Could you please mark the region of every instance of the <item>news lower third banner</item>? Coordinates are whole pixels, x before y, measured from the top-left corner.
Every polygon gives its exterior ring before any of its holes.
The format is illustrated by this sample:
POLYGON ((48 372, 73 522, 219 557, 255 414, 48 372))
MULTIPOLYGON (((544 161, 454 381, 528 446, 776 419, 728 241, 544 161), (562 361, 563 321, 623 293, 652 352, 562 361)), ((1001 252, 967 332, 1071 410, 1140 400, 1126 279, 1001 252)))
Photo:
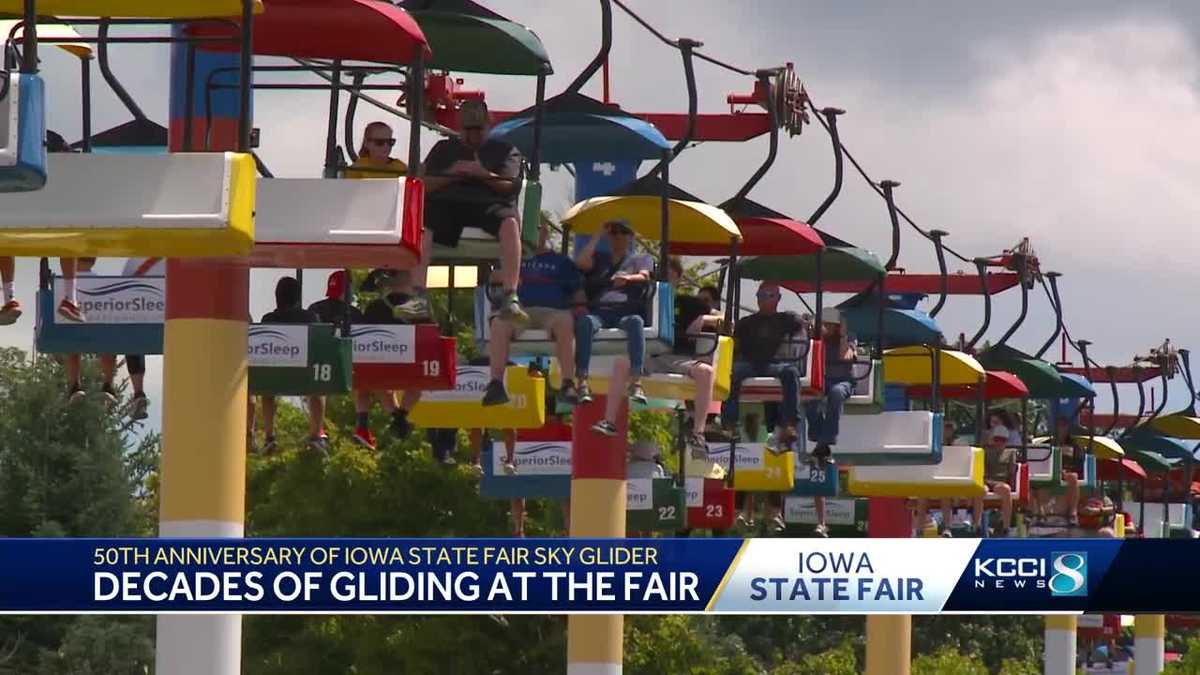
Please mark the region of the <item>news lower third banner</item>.
POLYGON ((7 613, 215 613, 773 613, 796 614, 831 613, 1195 612, 1200 604, 1195 572, 1200 566, 1200 540, 813 539, 125 539, 0 539, 0 612, 7 613))

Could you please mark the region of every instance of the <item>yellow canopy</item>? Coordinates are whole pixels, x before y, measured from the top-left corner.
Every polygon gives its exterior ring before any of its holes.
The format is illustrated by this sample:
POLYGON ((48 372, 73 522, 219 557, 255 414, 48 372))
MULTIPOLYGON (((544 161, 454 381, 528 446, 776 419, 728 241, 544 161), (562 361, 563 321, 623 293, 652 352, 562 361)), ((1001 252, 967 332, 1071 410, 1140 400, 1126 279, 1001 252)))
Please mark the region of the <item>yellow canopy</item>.
MULTIPOLYGON (((932 386, 932 365, 931 350, 921 346, 910 346, 889 349, 884 352, 884 382, 890 384, 899 384, 913 386, 932 386)), ((939 350, 939 375, 941 385, 970 385, 977 384, 985 378, 985 370, 975 358, 965 353, 951 350, 939 350)))
POLYGON ((1167 436, 1189 440, 1200 440, 1200 418, 1186 415, 1180 413, 1176 413, 1156 418, 1149 425, 1156 430, 1167 436))
MULTIPOLYGON (((572 206, 562 220, 580 234, 594 234, 600 231, 606 222, 620 218, 627 219, 639 236, 654 240, 661 239, 661 198, 656 196, 603 196, 587 199, 572 206)), ((701 202, 670 199, 669 204, 669 237, 672 242, 695 244, 729 244, 732 239, 742 240, 740 231, 734 221, 720 208, 701 202)))
MULTIPOLYGON (((1117 460, 1124 457, 1125 453, 1121 445, 1114 439, 1104 436, 1073 435, 1071 438, 1073 446, 1079 449, 1088 450, 1099 460, 1117 460), (1089 439, 1091 443, 1089 448, 1089 439)), ((1042 445, 1051 443, 1051 437, 1039 437, 1031 439, 1030 443, 1034 445, 1042 445)))
MULTIPOLYGON (((56 23, 44 23, 38 22, 37 29, 39 39, 51 38, 57 40, 76 40, 81 37, 77 31, 69 25, 56 23)), ((93 51, 92 45, 82 42, 57 42, 47 43, 64 50, 82 59, 91 58, 93 51)), ((6 40, 20 20, 12 19, 0 20, 0 39, 6 40)), ((19 43, 23 36, 23 29, 17 31, 13 38, 19 43)))
MULTIPOLYGON (((38 0, 35 8, 39 15, 50 15, 80 17, 146 18, 206 18, 240 16, 242 11, 242 0, 38 0)), ((0 13, 24 15, 24 0, 0 0, 0 13)), ((255 14, 263 12, 262 0, 254 0, 255 14)))

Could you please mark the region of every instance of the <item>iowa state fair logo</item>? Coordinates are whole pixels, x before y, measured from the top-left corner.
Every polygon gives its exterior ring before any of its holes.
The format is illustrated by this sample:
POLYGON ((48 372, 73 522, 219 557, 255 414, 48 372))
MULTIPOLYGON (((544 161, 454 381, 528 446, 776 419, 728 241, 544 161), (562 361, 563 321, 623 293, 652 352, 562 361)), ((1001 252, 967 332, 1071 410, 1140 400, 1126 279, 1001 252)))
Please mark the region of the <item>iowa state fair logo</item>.
MULTIPOLYGON (((159 324, 165 321, 165 279, 161 277, 99 277, 79 276, 77 280, 77 295, 81 310, 91 324, 159 324)), ((56 278, 54 282, 54 302, 56 307, 65 296, 65 289, 61 279, 56 278)))
POLYGON ((376 324, 353 326, 350 333, 353 343, 353 363, 415 363, 415 327, 411 325, 398 325, 376 324))
POLYGON ((248 332, 248 359, 250 367, 307 367, 308 327, 303 325, 260 324, 251 326, 248 332))
MULTIPOLYGON (((571 444, 567 441, 551 441, 549 442, 516 442, 514 450, 514 463, 517 469, 517 475, 571 476, 571 444)), ((506 452, 503 442, 493 442, 493 476, 504 476, 503 467, 506 452)))

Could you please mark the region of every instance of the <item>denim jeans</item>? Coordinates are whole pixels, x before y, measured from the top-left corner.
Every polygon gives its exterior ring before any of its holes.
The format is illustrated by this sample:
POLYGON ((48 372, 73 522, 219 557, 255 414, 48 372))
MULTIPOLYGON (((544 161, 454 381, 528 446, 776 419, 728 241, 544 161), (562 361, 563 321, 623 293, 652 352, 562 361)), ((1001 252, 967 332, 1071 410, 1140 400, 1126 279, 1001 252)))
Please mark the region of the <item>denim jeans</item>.
POLYGON ((852 382, 845 380, 827 380, 825 384, 824 411, 822 415, 820 400, 809 401, 805 403, 805 410, 807 418, 809 438, 815 442, 830 445, 836 445, 839 431, 840 419, 845 401, 851 396, 853 389, 852 382))
POLYGON ((773 363, 757 364, 747 361, 735 361, 732 365, 730 394, 722 406, 722 423, 728 427, 735 426, 738 422, 740 389, 744 380, 753 377, 775 377, 782 383, 782 405, 780 411, 780 421, 784 424, 794 424, 798 421, 800 412, 799 391, 799 370, 795 363, 773 363))
POLYGON ((643 371, 645 347, 644 318, 639 315, 628 315, 618 312, 599 309, 590 314, 582 315, 576 318, 575 327, 575 350, 576 372, 579 377, 588 375, 594 337, 601 328, 619 328, 625 332, 632 377, 641 376, 643 371))

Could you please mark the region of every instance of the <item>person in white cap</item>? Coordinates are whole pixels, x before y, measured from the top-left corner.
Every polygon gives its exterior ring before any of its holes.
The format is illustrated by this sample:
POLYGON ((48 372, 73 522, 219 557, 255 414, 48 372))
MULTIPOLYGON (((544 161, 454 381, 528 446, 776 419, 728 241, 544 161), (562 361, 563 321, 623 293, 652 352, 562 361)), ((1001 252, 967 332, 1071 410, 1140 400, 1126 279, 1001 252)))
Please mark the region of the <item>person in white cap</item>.
POLYGON ((659 447, 651 440, 642 439, 634 442, 630 447, 630 460, 627 464, 627 479, 666 478, 666 473, 662 465, 658 463, 659 447))
POLYGON ((830 462, 832 458, 832 447, 837 441, 844 403, 853 394, 852 371, 856 354, 854 344, 849 338, 839 309, 832 307, 824 307, 821 313, 822 335, 825 362, 824 377, 824 395, 823 400, 805 402, 809 439, 816 443, 811 454, 814 459, 823 462, 830 462))

